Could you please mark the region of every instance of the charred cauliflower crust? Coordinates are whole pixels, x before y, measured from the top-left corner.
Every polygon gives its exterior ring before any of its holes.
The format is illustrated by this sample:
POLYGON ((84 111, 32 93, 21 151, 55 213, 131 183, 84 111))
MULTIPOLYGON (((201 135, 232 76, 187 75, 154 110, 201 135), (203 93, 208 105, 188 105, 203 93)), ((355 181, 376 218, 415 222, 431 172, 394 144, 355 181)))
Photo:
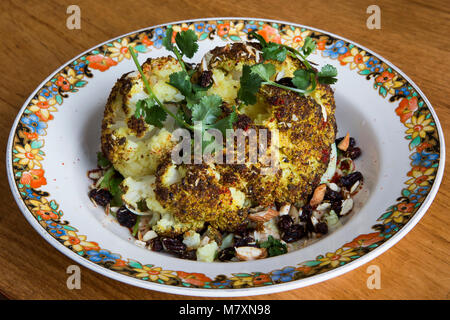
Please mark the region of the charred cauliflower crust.
MULTIPOLYGON (((144 91, 143 83, 139 73, 135 72, 125 74, 118 80, 113 88, 106 105, 102 124, 101 143, 103 153, 120 173, 126 177, 130 176, 135 177, 154 173, 161 157, 172 148, 174 144, 171 140, 170 125, 172 119, 166 119, 167 127, 160 129, 146 123, 142 118, 138 119, 134 117, 137 101, 148 96, 144 91)), ((150 82, 150 85, 156 94, 163 102, 180 101, 184 97, 174 88, 167 84, 170 74, 181 70, 179 63, 172 56, 154 59, 148 59, 142 67, 150 82)))
MULTIPOLYGON (((336 128, 334 96, 330 86, 318 84, 312 95, 302 96, 292 91, 268 85, 263 86, 258 93, 256 105, 242 106, 233 128, 245 130, 251 128, 256 130, 269 129, 269 146, 271 142, 271 130, 277 129, 279 140, 279 164, 273 174, 262 175, 262 163, 228 164, 189 164, 173 165, 170 156, 171 144, 163 143, 157 152, 153 152, 148 143, 166 129, 157 130, 131 117, 135 109, 126 102, 130 97, 136 76, 124 75, 115 86, 106 107, 102 133, 102 149, 115 166, 125 177, 133 176, 154 175, 151 199, 147 199, 148 205, 155 204, 153 208, 160 206, 161 219, 153 228, 158 234, 171 235, 183 233, 189 228, 199 231, 206 223, 222 231, 233 231, 247 221, 248 209, 255 205, 271 206, 275 203, 293 203, 304 202, 320 182, 321 177, 327 169, 331 147, 335 139, 336 128), (136 155, 137 148, 130 150, 128 147, 137 141, 145 140, 140 154, 136 155), (127 119, 125 129, 118 127, 117 120, 122 112, 127 119)), ((235 43, 221 47, 217 47, 205 55, 198 68, 198 75, 206 71, 212 75, 213 83, 207 94, 219 94, 224 100, 223 108, 225 115, 236 102, 243 65, 252 65, 262 61, 259 43, 235 43)), ((155 73, 156 68, 167 72, 179 68, 173 58, 159 58, 146 63, 144 69, 153 83, 165 77, 155 73)), ((288 56, 284 62, 270 61, 276 68, 275 80, 286 77, 290 78, 297 69, 305 67, 301 61, 288 56)), ((180 93, 176 92, 170 99, 174 102, 180 93)), ((166 130, 168 138, 171 133, 166 130)), ((159 136, 157 142, 162 143, 159 136)))

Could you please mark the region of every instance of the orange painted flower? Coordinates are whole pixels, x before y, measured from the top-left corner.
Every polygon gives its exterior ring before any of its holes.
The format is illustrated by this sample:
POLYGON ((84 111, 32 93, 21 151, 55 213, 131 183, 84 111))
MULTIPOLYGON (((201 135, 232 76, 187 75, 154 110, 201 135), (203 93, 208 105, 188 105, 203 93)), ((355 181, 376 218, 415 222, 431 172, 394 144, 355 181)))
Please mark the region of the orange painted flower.
POLYGON ((62 90, 66 91, 70 90, 70 83, 65 77, 61 76, 59 76, 56 81, 56 85, 62 88, 62 90))
POLYGON ((342 65, 350 64, 350 69, 352 70, 358 67, 358 69, 362 70, 366 68, 365 62, 368 61, 369 57, 367 56, 365 51, 359 51, 357 47, 353 47, 347 52, 339 56, 338 59, 342 65))
POLYGON ((230 29, 230 24, 228 23, 222 23, 224 24, 219 24, 217 27, 217 34, 221 37, 223 37, 228 34, 228 33, 230 29))
POLYGON ((152 46, 154 44, 153 41, 150 40, 147 35, 144 35, 141 40, 144 45, 148 47, 152 46))
POLYGON ((383 71, 381 75, 377 77, 376 77, 375 81, 378 83, 385 83, 393 79, 395 75, 395 74, 386 70, 387 71, 383 71))
POLYGON ((261 285, 265 283, 271 283, 272 281, 270 275, 266 274, 259 274, 261 275, 256 275, 253 279, 254 286, 255 285, 261 285))
POLYGON ((403 98, 400 102, 399 106, 395 109, 396 114, 400 116, 400 120, 403 124, 405 122, 412 117, 413 113, 418 109, 418 101, 417 97, 412 97, 411 99, 403 98))
POLYGON ((30 133, 28 132, 23 132, 23 133, 25 136, 26 137, 31 140, 36 140, 38 138, 38 134, 35 132, 30 133))
POLYGON ((36 210, 36 214, 39 216, 44 220, 52 220, 50 219, 56 220, 58 219, 58 215, 51 211, 36 210))
POLYGON ((89 67, 93 69, 96 69, 103 72, 104 71, 108 70, 111 66, 113 66, 117 65, 117 62, 109 57, 104 56, 100 54, 92 56, 88 56, 86 59, 91 63, 89 63, 89 67))
POLYGON ((417 152, 421 153, 423 151, 428 148, 432 147, 432 145, 430 143, 424 142, 422 143, 416 148, 417 152))
POLYGON ((320 50, 325 50, 326 46, 326 42, 328 41, 325 40, 321 40, 317 42, 317 49, 320 50))
POLYGON ((177 271, 177 275, 181 278, 183 282, 201 287, 205 285, 207 282, 211 282, 212 280, 208 277, 205 275, 201 273, 188 273, 181 271, 177 271))
POLYGON ((311 270, 312 272, 313 268, 309 266, 304 265, 302 265, 298 267, 297 266, 296 270, 305 274, 308 274, 311 270))
POLYGON ((258 31, 258 35, 259 34, 268 42, 281 43, 281 37, 279 33, 278 34, 278 29, 274 28, 271 26, 266 24, 266 25, 263 26, 263 29, 258 31))
POLYGON ((46 179, 44 176, 44 172, 46 172, 42 169, 33 169, 26 172, 23 172, 22 176, 20 180, 20 183, 24 185, 28 185, 32 188, 35 189, 47 184, 46 179))
POLYGON ((354 239, 350 242, 345 244, 344 247, 356 248, 365 247, 369 246, 384 239, 385 238, 380 236, 380 232, 374 232, 376 233, 364 234, 359 236, 354 239))

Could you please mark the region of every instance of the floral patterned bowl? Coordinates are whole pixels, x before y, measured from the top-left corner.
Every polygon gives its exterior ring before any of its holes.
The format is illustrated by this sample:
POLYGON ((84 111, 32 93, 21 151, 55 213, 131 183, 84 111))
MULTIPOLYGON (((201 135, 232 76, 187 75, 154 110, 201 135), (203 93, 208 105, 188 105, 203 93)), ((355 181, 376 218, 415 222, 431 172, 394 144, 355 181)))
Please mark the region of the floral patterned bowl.
POLYGON ((10 186, 18 205, 29 222, 49 243, 78 263, 111 278, 145 288, 173 293, 203 296, 239 296, 277 292, 297 288, 335 277, 368 262, 398 242, 423 216, 436 194, 443 175, 445 159, 443 134, 435 113, 426 97, 409 78, 384 58, 348 40, 320 30, 284 22, 242 18, 222 18, 210 20, 196 20, 173 23, 174 32, 192 28, 199 37, 200 49, 194 59, 214 47, 229 42, 246 40, 248 32, 255 30, 268 40, 299 47, 308 35, 317 42, 317 50, 310 56, 312 61, 321 65, 328 63, 338 68, 338 82, 335 87, 339 136, 348 131, 356 138, 363 151, 356 165, 365 177, 364 187, 356 197, 353 213, 343 219, 343 226, 312 245, 287 254, 262 260, 230 263, 206 263, 183 260, 147 250, 134 245, 129 232, 103 213, 102 209, 94 207, 87 196, 89 181, 85 173, 96 165, 96 153, 99 149, 100 126, 105 102, 116 79, 124 73, 135 69, 126 45, 130 45, 138 52, 140 61, 168 54, 161 44, 167 24, 148 28, 113 39, 87 51, 61 67, 50 76, 33 92, 20 111, 11 130, 7 151, 7 167, 10 186))

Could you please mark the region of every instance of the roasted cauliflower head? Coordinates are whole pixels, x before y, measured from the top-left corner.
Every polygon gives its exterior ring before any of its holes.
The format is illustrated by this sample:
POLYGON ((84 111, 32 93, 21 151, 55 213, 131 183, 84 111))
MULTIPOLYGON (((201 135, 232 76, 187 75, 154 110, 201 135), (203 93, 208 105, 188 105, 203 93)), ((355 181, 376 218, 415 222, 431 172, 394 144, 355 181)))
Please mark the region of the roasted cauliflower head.
MULTIPOLYGON (((244 163, 222 163, 178 164, 172 163, 171 152, 175 144, 171 140, 174 123, 168 116, 164 128, 159 129, 133 117, 137 101, 146 97, 139 74, 135 72, 123 76, 115 85, 106 106, 102 130, 102 150, 118 171, 126 178, 122 184, 124 193, 122 199, 129 208, 140 211, 138 204, 144 202, 146 210, 154 215, 153 229, 161 235, 175 235, 191 230, 199 230, 208 225, 222 231, 232 231, 246 223, 249 210, 256 206, 271 206, 275 203, 304 203, 319 183, 328 166, 336 131, 334 94, 329 85, 317 84, 315 91, 305 97, 293 91, 269 85, 263 85, 257 95, 257 102, 253 105, 243 105, 237 111, 237 119, 233 127, 245 131, 252 128, 258 133, 262 130, 267 131, 269 144, 278 146, 277 153, 269 147, 266 153, 267 157, 275 156, 276 164, 267 175, 266 164, 250 162, 247 151, 244 163)), ((222 108, 225 114, 236 104, 244 65, 252 65, 262 62, 260 44, 247 42, 217 47, 206 54, 196 69, 199 82, 206 73, 211 85, 206 93, 219 95, 223 101, 222 108)), ((173 103, 172 108, 176 109, 176 103, 185 98, 174 88, 167 84, 170 73, 182 70, 174 58, 166 57, 149 60, 142 67, 149 78, 155 94, 164 102, 173 103)), ((288 55, 284 62, 270 61, 277 69, 273 81, 288 83, 297 69, 306 68, 301 61, 288 55)), ((225 144, 222 152, 226 152, 225 144)))
MULTIPOLYGON (((140 75, 137 71, 125 74, 115 83, 106 105, 102 125, 101 144, 103 153, 124 177, 137 177, 154 173, 162 157, 171 150, 174 144, 171 140, 171 134, 174 122, 172 118, 167 117, 164 127, 160 129, 146 123, 142 118, 138 119, 134 117, 137 102, 148 97, 140 75)), ((181 67, 176 59, 172 57, 165 57, 154 59, 149 59, 141 66, 149 81, 152 89, 160 100, 165 103, 178 102, 184 98, 177 89, 167 84, 171 73, 180 71, 181 67)), ((173 103, 168 108, 175 112, 177 108, 173 103)))

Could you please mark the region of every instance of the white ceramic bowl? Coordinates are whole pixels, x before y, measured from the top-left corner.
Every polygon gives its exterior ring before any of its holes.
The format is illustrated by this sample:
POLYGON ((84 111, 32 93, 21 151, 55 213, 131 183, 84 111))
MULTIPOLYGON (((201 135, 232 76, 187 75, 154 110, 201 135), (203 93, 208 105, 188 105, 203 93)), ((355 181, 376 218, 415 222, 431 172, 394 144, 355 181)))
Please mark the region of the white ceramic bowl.
POLYGON ((348 40, 327 32, 291 23, 245 18, 221 18, 177 22, 172 24, 175 31, 187 28, 195 29, 200 39, 200 48, 193 61, 215 46, 229 42, 245 40, 249 30, 256 30, 270 41, 281 41, 293 46, 300 46, 307 35, 316 40, 319 48, 309 58, 320 65, 333 64, 338 70, 338 81, 335 86, 336 112, 339 136, 349 131, 357 140, 364 153, 356 162, 357 169, 363 173, 365 180, 363 190, 355 197, 355 208, 349 216, 342 220, 344 226, 309 246, 284 255, 255 261, 228 263, 205 263, 179 259, 135 246, 128 231, 103 213, 102 208, 95 208, 87 197, 89 181, 85 173, 96 166, 96 153, 99 149, 100 126, 105 103, 115 81, 124 73, 136 69, 127 51, 122 48, 131 43, 138 52, 141 63, 149 57, 158 57, 168 53, 161 45, 161 36, 167 25, 148 28, 110 40, 85 52, 59 68, 38 87, 25 102, 12 127, 7 150, 7 171, 12 192, 18 205, 29 222, 51 245, 77 262, 105 276, 140 287, 177 294, 205 296, 244 296, 276 292, 302 287, 340 275, 369 261, 389 248, 403 237, 423 216, 436 194, 442 177, 445 160, 443 134, 436 115, 428 100, 414 83, 391 63, 367 49, 348 40))

